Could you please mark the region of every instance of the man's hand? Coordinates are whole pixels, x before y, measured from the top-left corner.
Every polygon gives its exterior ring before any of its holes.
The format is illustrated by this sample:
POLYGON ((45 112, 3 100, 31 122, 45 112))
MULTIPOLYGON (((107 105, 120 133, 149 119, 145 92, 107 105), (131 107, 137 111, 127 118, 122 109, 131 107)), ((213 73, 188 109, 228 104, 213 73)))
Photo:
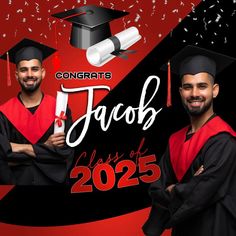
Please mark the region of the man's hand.
POLYGON ((195 176, 197 176, 201 174, 204 170, 204 168, 202 164, 199 169, 198 169, 194 175, 195 176))
POLYGON ((47 146, 52 146, 63 147, 65 143, 65 133, 63 132, 59 132, 61 133, 58 133, 50 135, 48 139, 44 144, 49 145, 47 146))
POLYGON ((166 191, 170 193, 171 193, 173 189, 175 186, 175 184, 172 184, 166 188, 166 191))
POLYGON ((22 144, 14 143, 10 143, 12 150, 12 152, 20 153, 24 153, 30 156, 35 157, 36 157, 35 153, 31 144, 22 144))

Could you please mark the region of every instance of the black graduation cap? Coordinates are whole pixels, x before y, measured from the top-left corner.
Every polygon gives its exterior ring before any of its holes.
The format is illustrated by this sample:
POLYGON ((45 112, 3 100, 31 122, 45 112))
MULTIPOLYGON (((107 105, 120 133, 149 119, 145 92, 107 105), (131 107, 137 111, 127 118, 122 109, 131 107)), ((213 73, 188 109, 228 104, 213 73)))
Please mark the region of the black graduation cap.
POLYGON ((167 65, 166 64, 161 67, 162 70, 168 70, 168 91, 167 106, 171 106, 170 95, 170 88, 171 90, 170 82, 171 84, 170 77, 170 73, 174 73, 179 75, 181 79, 184 74, 190 74, 194 75, 201 72, 206 72, 210 74, 214 77, 235 61, 236 59, 216 52, 195 46, 191 45, 184 46, 184 48, 171 58, 167 65))
POLYGON ((9 50, 0 56, 1 59, 7 60, 7 79, 9 87, 11 85, 10 74, 10 67, 9 62, 15 63, 16 64, 20 62, 22 60, 26 60, 37 59, 41 61, 41 62, 55 52, 56 52, 56 50, 52 48, 38 42, 25 38, 19 42, 15 45, 9 50))
POLYGON ((72 22, 72 28, 70 40, 71 45, 78 48, 86 49, 91 46, 107 38, 111 37, 111 32, 109 22, 115 19, 117 19, 126 15, 130 13, 117 10, 110 9, 93 5, 88 5, 90 6, 85 6, 66 11, 60 13, 54 14, 52 16, 72 22))
POLYGON ((37 59, 41 61, 41 62, 56 51, 56 50, 43 44, 37 42, 26 38, 25 38, 19 42, 15 45, 7 52, 0 56, 1 59, 7 60, 7 53, 9 56, 9 61, 13 63, 17 63, 22 60, 26 60, 37 59))

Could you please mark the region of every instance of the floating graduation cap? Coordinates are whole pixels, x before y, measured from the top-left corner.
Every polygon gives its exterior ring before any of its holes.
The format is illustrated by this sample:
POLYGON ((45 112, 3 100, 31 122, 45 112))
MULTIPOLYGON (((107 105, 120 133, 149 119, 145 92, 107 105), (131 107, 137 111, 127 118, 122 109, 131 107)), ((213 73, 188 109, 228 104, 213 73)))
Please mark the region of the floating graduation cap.
POLYGON ((12 85, 11 84, 10 73, 10 66, 9 62, 11 62, 17 64, 22 60, 26 60, 37 59, 42 62, 45 59, 55 52, 56 52, 56 50, 52 48, 32 40, 25 38, 12 47, 9 51, 0 56, 1 59, 7 60, 7 76, 8 86, 12 85))
POLYGON ((72 28, 70 40, 71 45, 78 48, 86 49, 91 46, 107 38, 111 37, 111 32, 109 22, 129 14, 128 12, 125 12, 92 5, 88 6, 85 6, 78 8, 55 14, 52 15, 52 16, 72 22, 72 28))
POLYGON ((187 74, 191 74, 194 75, 201 72, 206 72, 210 74, 214 77, 235 61, 236 59, 219 53, 202 48, 190 45, 185 47, 172 58, 170 60, 166 66, 166 64, 161 67, 162 70, 168 70, 168 89, 167 106, 171 106, 171 83, 170 74, 173 73, 177 74, 181 77, 187 74))

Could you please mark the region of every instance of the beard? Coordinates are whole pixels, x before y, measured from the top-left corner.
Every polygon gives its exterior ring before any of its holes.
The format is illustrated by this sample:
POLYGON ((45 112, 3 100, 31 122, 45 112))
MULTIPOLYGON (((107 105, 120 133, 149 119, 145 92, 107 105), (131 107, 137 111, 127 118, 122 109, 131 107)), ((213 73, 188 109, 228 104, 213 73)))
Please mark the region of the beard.
POLYGON ((34 77, 27 77, 25 78, 21 79, 23 80, 19 80, 19 83, 21 87, 22 91, 23 91, 28 94, 34 93, 40 86, 42 81, 42 78, 34 77), (34 84, 30 85, 26 85, 25 83, 29 80, 33 80, 35 81, 34 84))
POLYGON ((187 102, 186 104, 183 100, 182 102, 183 106, 189 115, 194 117, 196 116, 200 116, 205 113, 205 112, 209 110, 213 103, 213 99, 211 99, 204 104, 204 106, 200 107, 194 107, 192 108, 188 107, 187 103, 193 101, 198 101, 202 102, 205 101, 203 98, 197 97, 196 98, 192 98, 187 100, 187 102))

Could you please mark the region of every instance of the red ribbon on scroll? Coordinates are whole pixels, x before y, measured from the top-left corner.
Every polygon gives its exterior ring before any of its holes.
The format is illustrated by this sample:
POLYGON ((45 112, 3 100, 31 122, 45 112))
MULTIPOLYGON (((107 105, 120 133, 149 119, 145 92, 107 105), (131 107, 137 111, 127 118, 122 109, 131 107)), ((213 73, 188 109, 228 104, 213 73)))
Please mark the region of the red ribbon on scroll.
POLYGON ((60 128, 62 125, 62 120, 66 120, 67 119, 67 115, 66 117, 64 110, 63 112, 62 110, 59 116, 56 116, 56 120, 55 121, 60 128))

